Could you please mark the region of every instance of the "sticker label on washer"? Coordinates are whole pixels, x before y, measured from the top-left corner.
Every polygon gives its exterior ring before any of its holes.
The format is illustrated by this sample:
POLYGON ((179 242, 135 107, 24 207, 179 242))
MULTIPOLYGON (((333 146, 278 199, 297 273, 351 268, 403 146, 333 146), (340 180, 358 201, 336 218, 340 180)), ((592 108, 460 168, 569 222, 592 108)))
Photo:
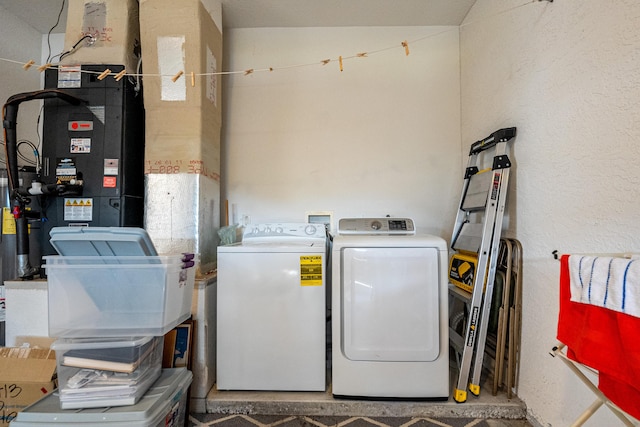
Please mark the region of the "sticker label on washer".
POLYGON ((300 286, 322 286, 323 281, 322 260, 322 255, 316 255, 314 256, 300 256, 300 286))

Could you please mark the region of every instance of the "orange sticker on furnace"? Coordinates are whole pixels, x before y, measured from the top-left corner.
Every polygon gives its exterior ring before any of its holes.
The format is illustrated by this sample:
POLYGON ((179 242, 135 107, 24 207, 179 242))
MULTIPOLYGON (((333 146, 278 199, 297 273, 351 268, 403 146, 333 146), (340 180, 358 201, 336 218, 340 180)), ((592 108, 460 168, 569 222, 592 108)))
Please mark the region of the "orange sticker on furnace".
POLYGON ((117 181, 115 176, 104 176, 103 179, 103 187, 106 188, 116 188, 116 183, 117 181))

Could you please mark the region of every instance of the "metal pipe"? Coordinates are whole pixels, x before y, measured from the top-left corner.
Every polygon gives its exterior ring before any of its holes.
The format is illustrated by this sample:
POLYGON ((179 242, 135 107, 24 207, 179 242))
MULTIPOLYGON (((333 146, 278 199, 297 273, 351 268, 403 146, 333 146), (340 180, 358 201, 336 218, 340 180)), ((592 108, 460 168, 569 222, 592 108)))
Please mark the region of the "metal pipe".
POLYGON ((5 138, 6 159, 9 179, 10 196, 13 200, 12 205, 12 211, 16 224, 16 245, 18 269, 18 277, 25 279, 32 279, 38 269, 30 265, 29 258, 29 248, 28 221, 25 215, 25 207, 31 201, 18 191, 19 186, 17 152, 17 142, 16 129, 18 109, 20 103, 31 100, 42 99, 59 98, 74 105, 80 104, 84 101, 58 89, 47 89, 38 91, 17 94, 9 97, 3 108, 3 123, 5 138))

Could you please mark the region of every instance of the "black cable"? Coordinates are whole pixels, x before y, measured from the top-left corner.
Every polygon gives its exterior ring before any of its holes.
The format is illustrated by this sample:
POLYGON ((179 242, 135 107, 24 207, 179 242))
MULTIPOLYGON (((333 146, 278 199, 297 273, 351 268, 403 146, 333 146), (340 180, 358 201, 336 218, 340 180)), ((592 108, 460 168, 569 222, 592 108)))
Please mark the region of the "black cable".
POLYGON ((47 36, 48 54, 47 58, 46 63, 49 63, 52 58, 51 57, 51 50, 50 37, 53 30, 59 25, 61 16, 64 9, 65 4, 66 0, 63 0, 62 3, 55 25, 50 29, 47 36))
POLYGON ((17 142, 17 153, 20 158, 26 163, 35 166, 38 170, 40 154, 37 148, 34 143, 28 140, 21 140, 17 142), (21 145, 26 145, 30 147, 35 158, 35 160, 28 158, 22 153, 21 153, 19 149, 21 145))
MULTIPOLYGON (((37 117, 36 126, 36 134, 38 139, 37 141, 37 145, 38 151, 40 154, 40 149, 42 146, 42 138, 40 134, 40 123, 44 109, 44 103, 42 103, 37 117)), ((36 167, 36 173, 40 174, 41 170, 41 157, 36 167)))
MULTIPOLYGON (((75 51, 75 50, 81 42, 87 38, 91 39, 94 38, 90 35, 86 35, 81 38, 68 50, 58 55, 55 55, 60 57, 59 59, 61 62, 63 58, 68 55, 75 51)), ((55 56, 51 58, 51 59, 55 58, 55 56)))

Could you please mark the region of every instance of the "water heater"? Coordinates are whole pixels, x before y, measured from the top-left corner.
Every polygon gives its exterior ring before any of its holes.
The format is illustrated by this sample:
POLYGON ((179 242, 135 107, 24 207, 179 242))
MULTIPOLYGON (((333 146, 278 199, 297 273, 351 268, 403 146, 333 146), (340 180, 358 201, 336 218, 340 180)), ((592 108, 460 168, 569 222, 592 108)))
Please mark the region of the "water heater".
POLYGON ((49 243, 49 232, 53 227, 66 226, 127 226, 142 227, 144 215, 144 111, 142 93, 138 82, 129 77, 116 79, 115 75, 124 69, 122 65, 82 65, 45 70, 45 88, 52 89, 56 88, 82 100, 80 104, 74 105, 59 99, 45 99, 44 104, 42 155, 42 180, 45 184, 82 182, 82 195, 50 197, 41 204, 43 223, 41 250, 43 255, 56 253, 49 243), (110 76, 101 76, 107 69, 111 70, 110 76))

